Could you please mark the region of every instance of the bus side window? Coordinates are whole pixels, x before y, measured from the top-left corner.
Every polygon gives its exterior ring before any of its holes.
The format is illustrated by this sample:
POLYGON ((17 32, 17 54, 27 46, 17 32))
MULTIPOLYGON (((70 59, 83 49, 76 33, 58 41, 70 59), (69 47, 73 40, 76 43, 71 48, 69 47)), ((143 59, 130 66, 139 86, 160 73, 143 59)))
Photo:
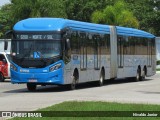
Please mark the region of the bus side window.
POLYGON ((86 42, 87 44, 86 39, 86 33, 82 32, 79 32, 80 42, 80 62, 81 60, 80 65, 81 70, 86 70, 87 68, 87 49, 86 42))
POLYGON ((101 41, 101 39, 100 35, 95 35, 93 36, 94 44, 94 68, 97 70, 101 69, 100 68, 100 64, 101 58, 100 54, 101 55, 100 45, 101 41))
POLYGON ((129 37, 130 50, 130 55, 135 55, 135 42, 134 37, 129 37))
POLYGON ((117 47, 118 59, 118 64, 119 68, 123 68, 124 62, 124 40, 123 36, 118 36, 118 40, 117 45, 118 49, 117 47))
POLYGON ((71 41, 70 39, 71 47, 71 53, 74 54, 79 54, 79 41, 77 33, 77 31, 73 31, 71 35, 71 41))
POLYGON ((71 31, 67 31, 65 35, 63 36, 64 42, 64 54, 63 58, 66 64, 69 62, 70 62, 71 56, 71 51, 70 44, 71 40, 70 42, 71 38, 71 31))

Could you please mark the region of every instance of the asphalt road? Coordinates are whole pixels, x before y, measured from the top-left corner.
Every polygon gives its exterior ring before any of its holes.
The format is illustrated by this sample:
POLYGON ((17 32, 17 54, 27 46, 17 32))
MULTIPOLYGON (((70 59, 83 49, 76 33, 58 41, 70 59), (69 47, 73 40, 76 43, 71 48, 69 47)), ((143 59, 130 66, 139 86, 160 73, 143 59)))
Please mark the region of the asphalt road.
POLYGON ((36 92, 30 92, 26 89, 26 85, 24 84, 19 85, 15 84, 11 84, 9 81, 3 82, 5 83, 0 83, 0 111, 29 111, 34 110, 45 107, 65 101, 78 100, 82 101, 84 100, 91 101, 91 100, 98 101, 111 101, 115 102, 132 103, 145 103, 156 104, 160 104, 160 73, 159 73, 154 76, 148 78, 147 77, 145 81, 136 82, 126 79, 120 79, 112 81, 108 81, 103 87, 97 87, 96 83, 88 83, 79 85, 77 89, 73 91, 71 91, 62 86, 42 86, 44 87, 39 86, 36 92))

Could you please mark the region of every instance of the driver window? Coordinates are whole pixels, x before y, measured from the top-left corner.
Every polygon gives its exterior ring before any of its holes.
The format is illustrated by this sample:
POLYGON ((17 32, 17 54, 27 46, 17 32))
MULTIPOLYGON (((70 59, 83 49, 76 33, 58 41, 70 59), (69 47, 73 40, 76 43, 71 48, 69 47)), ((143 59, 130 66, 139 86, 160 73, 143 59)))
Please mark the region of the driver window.
POLYGON ((3 54, 0 54, 0 62, 3 62, 3 60, 6 60, 3 54))

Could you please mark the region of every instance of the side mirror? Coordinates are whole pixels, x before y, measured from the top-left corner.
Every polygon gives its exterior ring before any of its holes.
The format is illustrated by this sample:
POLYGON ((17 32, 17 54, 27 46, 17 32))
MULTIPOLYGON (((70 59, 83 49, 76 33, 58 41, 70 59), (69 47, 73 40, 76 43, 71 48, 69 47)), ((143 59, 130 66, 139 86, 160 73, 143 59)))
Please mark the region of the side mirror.
POLYGON ((68 39, 66 39, 66 49, 69 50, 70 48, 70 40, 68 39))
POLYGON ((7 37, 12 35, 13 33, 13 31, 11 30, 7 30, 9 31, 5 32, 5 36, 7 39, 7 37))

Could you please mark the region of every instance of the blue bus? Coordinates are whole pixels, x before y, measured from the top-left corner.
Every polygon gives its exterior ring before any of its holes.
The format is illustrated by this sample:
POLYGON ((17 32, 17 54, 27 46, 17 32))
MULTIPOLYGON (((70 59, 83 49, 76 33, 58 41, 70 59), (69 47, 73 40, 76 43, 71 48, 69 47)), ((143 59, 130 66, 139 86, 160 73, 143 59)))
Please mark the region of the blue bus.
POLYGON ((127 28, 118 26, 113 26, 90 23, 71 20, 60 18, 30 18, 17 22, 13 29, 13 37, 11 45, 11 56, 12 60, 11 65, 11 82, 14 84, 21 84, 26 83, 29 91, 33 91, 36 90, 37 85, 70 85, 70 89, 74 89, 78 83, 83 83, 93 81, 98 81, 97 85, 102 86, 105 80, 117 78, 132 78, 136 80, 134 81, 144 80, 146 76, 153 76, 156 72, 155 36, 151 34, 141 30, 131 28, 127 28))

